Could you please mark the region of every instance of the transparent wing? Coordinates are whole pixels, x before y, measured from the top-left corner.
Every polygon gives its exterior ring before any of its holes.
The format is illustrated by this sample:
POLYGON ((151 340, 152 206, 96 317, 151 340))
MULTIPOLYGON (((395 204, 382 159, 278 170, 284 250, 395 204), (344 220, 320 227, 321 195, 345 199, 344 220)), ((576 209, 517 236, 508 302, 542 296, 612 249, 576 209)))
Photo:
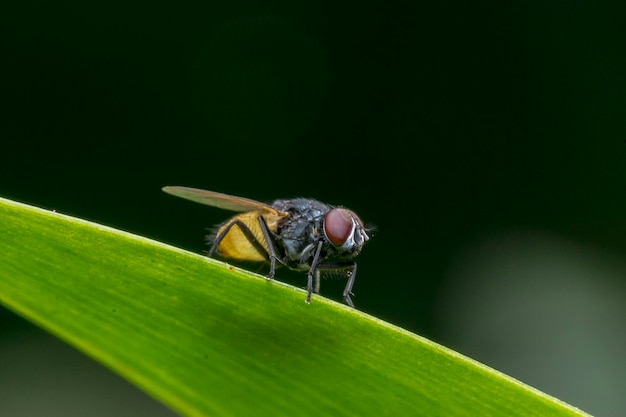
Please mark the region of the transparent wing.
POLYGON ((193 201, 198 203, 237 212, 261 211, 274 214, 281 217, 287 216, 287 213, 278 211, 269 205, 253 200, 206 190, 179 186, 165 186, 162 190, 167 193, 175 196, 193 201))

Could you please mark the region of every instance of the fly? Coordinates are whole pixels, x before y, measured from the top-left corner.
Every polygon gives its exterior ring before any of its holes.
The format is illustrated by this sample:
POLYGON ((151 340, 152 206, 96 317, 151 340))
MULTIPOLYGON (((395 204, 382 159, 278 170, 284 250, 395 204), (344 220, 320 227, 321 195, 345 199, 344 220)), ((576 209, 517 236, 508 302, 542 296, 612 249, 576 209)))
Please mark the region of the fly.
POLYGON ((357 265, 354 259, 360 252, 364 244, 369 238, 367 230, 357 215, 352 211, 342 207, 336 207, 311 199, 302 198, 278 200, 268 204, 245 198, 194 188, 175 186, 163 187, 163 192, 199 203, 239 213, 217 227, 216 231, 210 238, 212 245, 208 255, 243 261, 262 262, 269 263, 268 278, 273 279, 277 265, 284 265, 294 270, 308 271, 307 292, 306 302, 310 303, 312 292, 319 293, 320 277, 321 272, 344 272, 348 278, 343 294, 343 299, 346 304, 354 308, 351 297, 357 269, 357 265))

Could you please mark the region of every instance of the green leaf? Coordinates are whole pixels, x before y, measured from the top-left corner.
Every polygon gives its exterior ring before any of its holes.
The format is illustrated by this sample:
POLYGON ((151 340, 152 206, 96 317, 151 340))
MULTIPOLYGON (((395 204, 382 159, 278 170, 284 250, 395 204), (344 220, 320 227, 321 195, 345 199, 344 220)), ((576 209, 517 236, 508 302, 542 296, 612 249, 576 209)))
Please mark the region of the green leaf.
POLYGON ((123 376, 183 415, 194 416, 518 416, 574 416, 587 415, 566 404, 446 348, 370 316, 318 296, 306 305, 304 291, 164 244, 63 215, 0 199, 0 302, 123 376))

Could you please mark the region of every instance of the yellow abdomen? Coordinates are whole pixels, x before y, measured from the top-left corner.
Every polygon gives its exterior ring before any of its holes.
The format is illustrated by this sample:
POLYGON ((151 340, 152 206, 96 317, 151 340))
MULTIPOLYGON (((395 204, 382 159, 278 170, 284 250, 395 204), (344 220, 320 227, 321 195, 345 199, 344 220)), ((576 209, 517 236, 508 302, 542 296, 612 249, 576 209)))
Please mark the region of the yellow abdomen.
MULTIPOLYGON (((268 243, 263 234, 258 218, 261 213, 253 211, 240 214, 235 216, 220 227, 217 233, 218 238, 227 228, 230 228, 218 245, 216 251, 219 255, 224 257, 246 261, 259 262, 263 262, 268 260, 269 248, 268 243), (241 222, 249 230, 256 240, 265 251, 261 250, 253 242, 248 235, 243 232, 237 221, 241 222)), ((277 228, 277 217, 264 215, 263 217, 270 233, 274 233, 277 228)))

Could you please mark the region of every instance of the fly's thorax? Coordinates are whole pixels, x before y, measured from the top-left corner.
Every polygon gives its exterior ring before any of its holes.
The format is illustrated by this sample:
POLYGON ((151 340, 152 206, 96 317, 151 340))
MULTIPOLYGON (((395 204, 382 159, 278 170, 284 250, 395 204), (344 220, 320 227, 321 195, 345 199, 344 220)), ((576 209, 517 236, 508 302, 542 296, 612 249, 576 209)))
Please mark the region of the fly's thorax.
POLYGON ((323 237, 323 217, 330 210, 330 206, 312 199, 293 199, 289 200, 278 200, 271 205, 276 209, 290 214, 278 224, 276 235, 276 244, 280 247, 283 257, 283 261, 292 268, 301 269, 310 265, 318 243, 323 237))

